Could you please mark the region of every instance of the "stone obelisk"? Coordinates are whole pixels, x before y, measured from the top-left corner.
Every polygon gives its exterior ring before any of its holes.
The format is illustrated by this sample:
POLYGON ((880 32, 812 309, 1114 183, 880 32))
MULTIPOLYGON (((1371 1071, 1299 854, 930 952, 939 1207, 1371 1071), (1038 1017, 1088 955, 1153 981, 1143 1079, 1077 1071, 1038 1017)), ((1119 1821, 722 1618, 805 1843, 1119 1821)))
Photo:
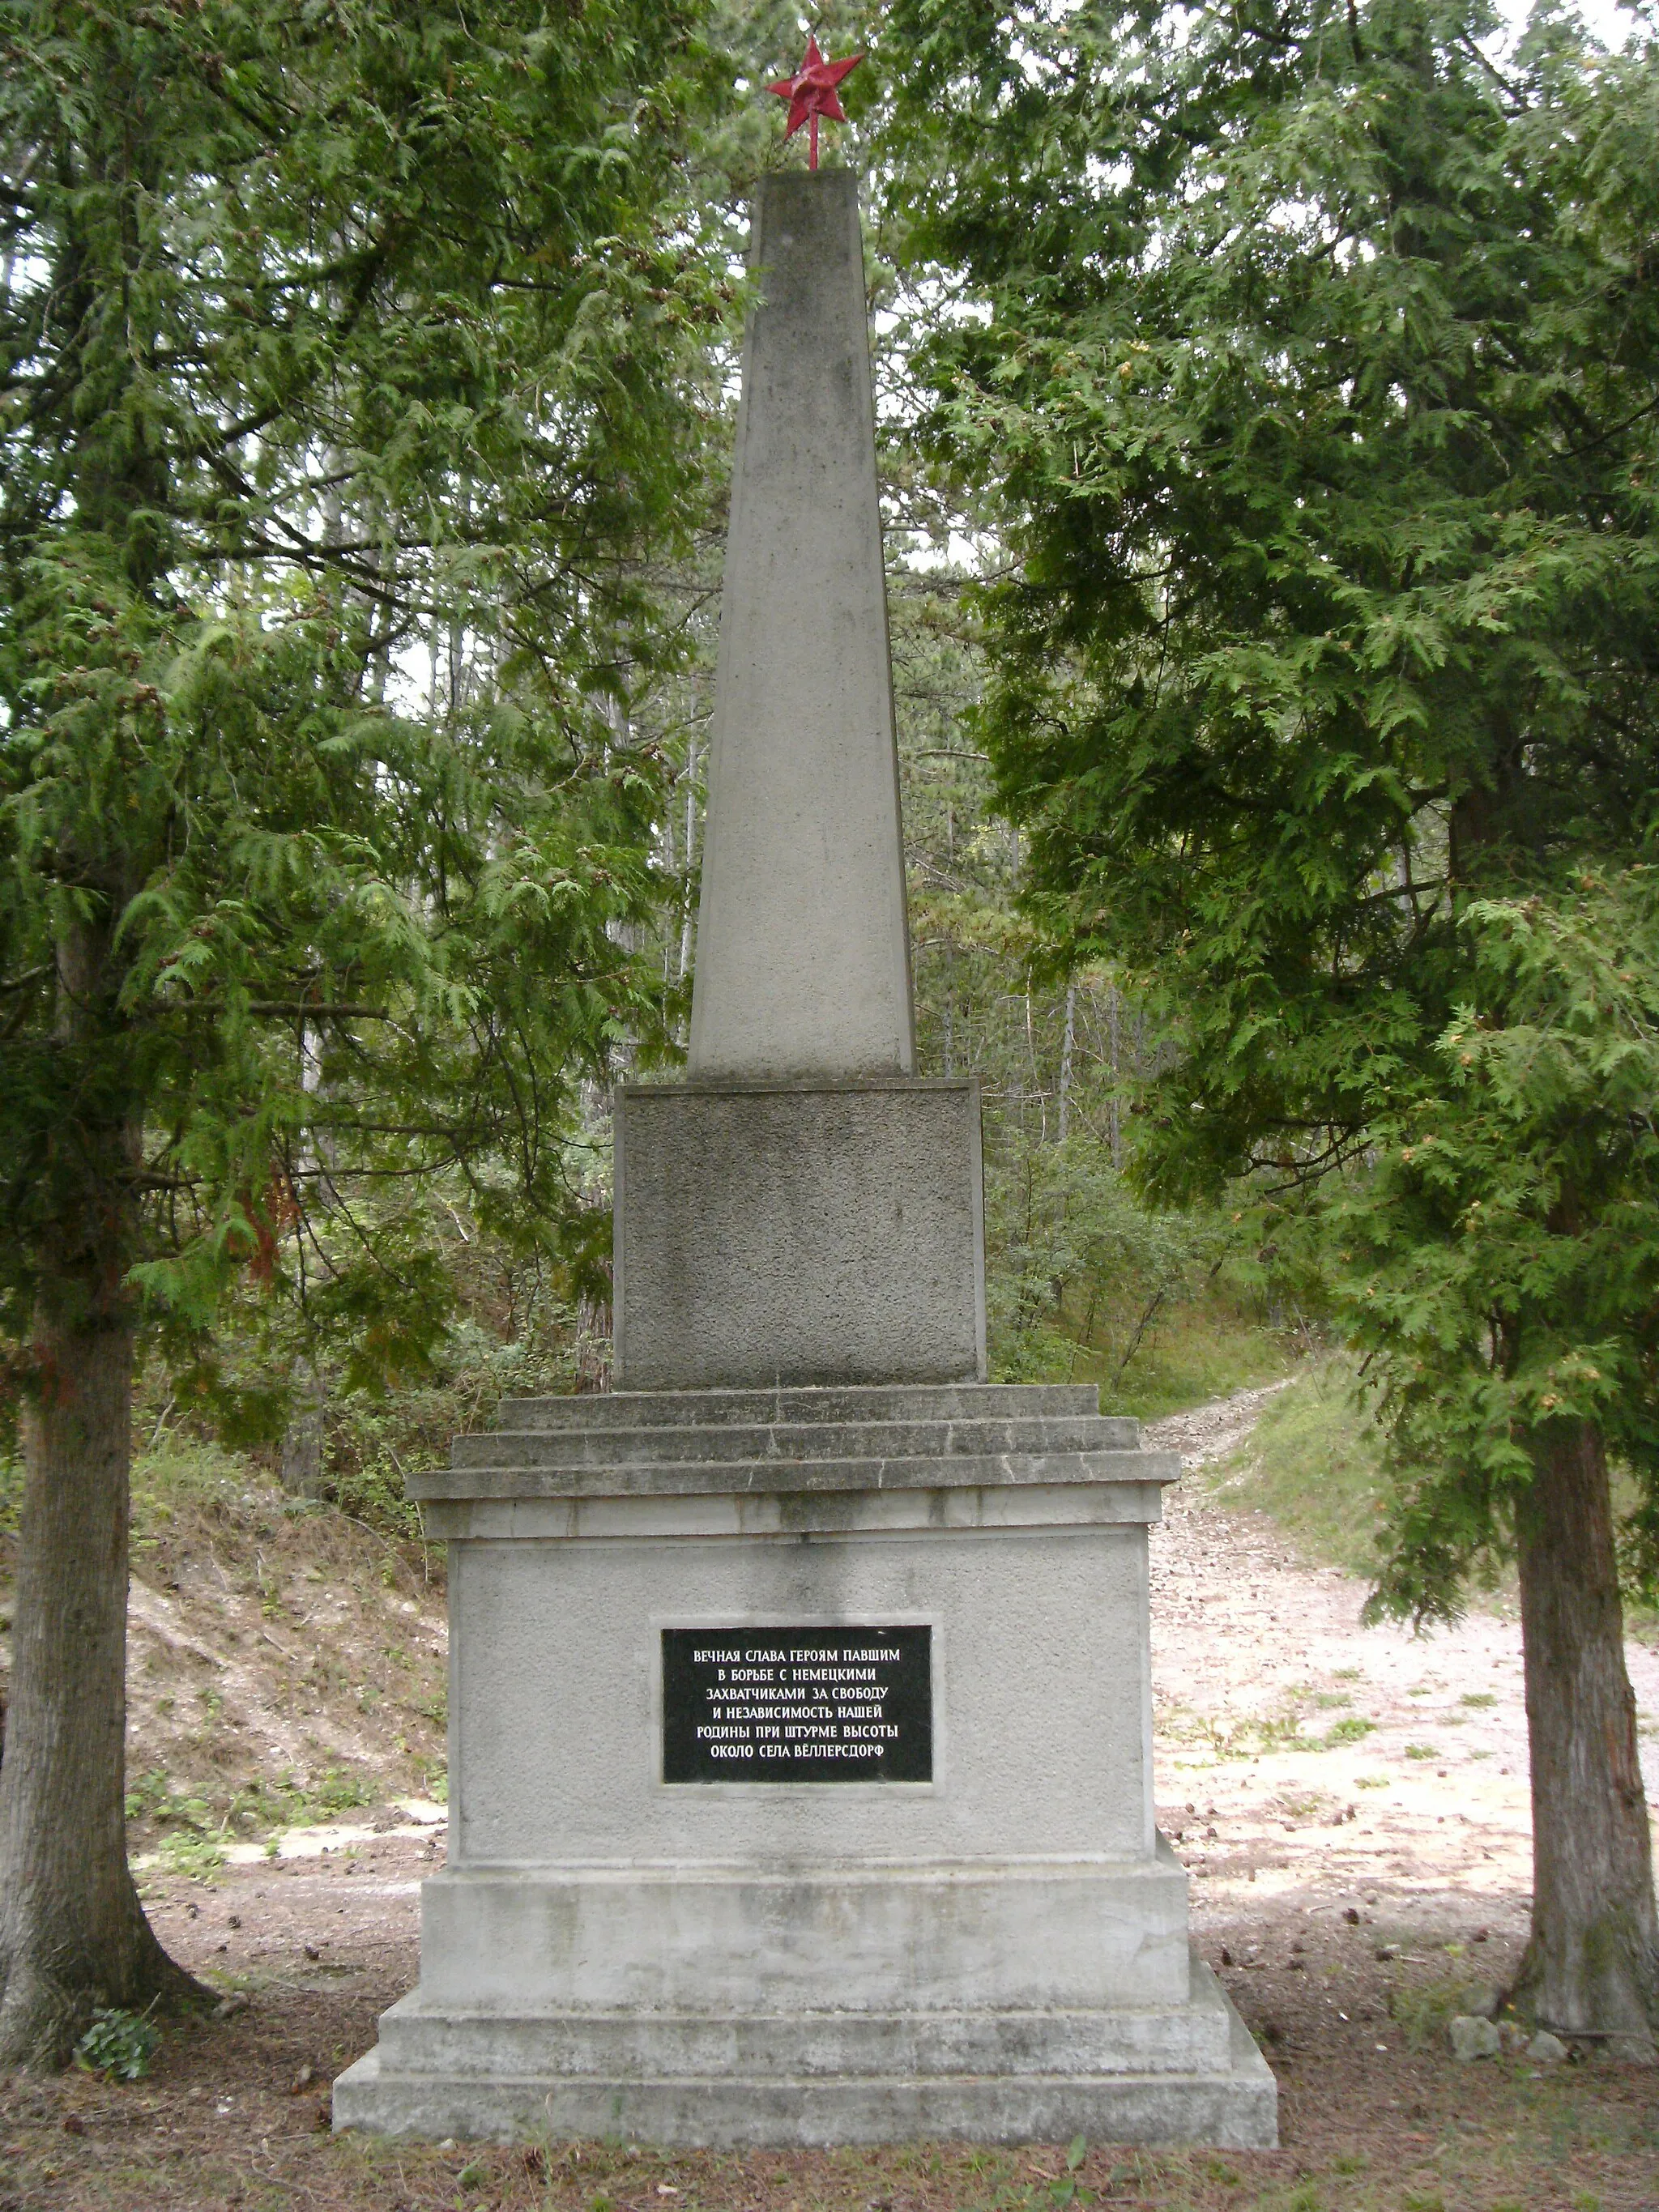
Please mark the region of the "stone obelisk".
POLYGON ((761 302, 749 337, 730 532, 690 1060, 684 1080, 623 1087, 617 1097, 617 1385, 609 1395, 504 1402, 493 1431, 457 1439, 451 1465, 409 1483, 450 1558, 450 1824, 447 1866, 423 1886, 420 1986, 382 2016, 379 2045, 335 2083, 336 2124, 434 2137, 546 2132, 682 2144, 825 2144, 931 2137, 1273 2144, 1273 2079, 1187 1936, 1187 1875, 1154 1827, 1146 1538, 1176 1455, 1141 1450, 1135 1421, 1100 1415, 1094 1389, 985 1382, 978 1101, 972 1084, 916 1078, 857 201, 850 177, 829 172, 767 179, 754 226, 761 302))
POLYGON ((617 1100, 616 1376, 624 1389, 983 1379, 985 1361, 978 1097, 974 1083, 918 1081, 861 240, 851 173, 775 173, 761 184, 750 246, 761 298, 748 334, 732 483, 687 1079, 623 1089, 617 1100))
POLYGON ((780 173, 764 179, 757 204, 752 252, 764 290, 748 336, 726 553, 689 1066, 693 1079, 899 1078, 915 1073, 903 861, 861 243, 851 173, 780 173))

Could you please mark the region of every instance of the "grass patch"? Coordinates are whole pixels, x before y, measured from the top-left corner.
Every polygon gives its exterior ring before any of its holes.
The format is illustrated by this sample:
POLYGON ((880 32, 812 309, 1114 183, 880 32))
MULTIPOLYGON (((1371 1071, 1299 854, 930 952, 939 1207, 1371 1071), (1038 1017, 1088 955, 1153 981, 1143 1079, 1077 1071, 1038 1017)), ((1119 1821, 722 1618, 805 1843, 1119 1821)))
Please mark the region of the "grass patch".
POLYGON ((227 1852, 217 1834, 188 1830, 170 1831, 161 1840, 158 1855, 164 1870, 172 1875, 210 1884, 227 1862, 227 1852))
POLYGON ((1335 1747, 1358 1742, 1375 1731, 1375 1723, 1358 1716, 1351 1716, 1337 1722, 1328 1732, 1325 1741, 1328 1746, 1335 1747))
POLYGON ((1284 1337, 1241 1315, 1222 1298, 1201 1300, 1177 1310, 1164 1328, 1149 1337, 1115 1377, 1098 1355, 1080 1354, 1075 1372, 1076 1380, 1099 1382, 1101 1409, 1151 1419, 1281 1379, 1291 1368, 1295 1352, 1284 1337))
POLYGON ((1224 1722, 1177 1704, 1159 1702, 1156 1728, 1160 1736, 1168 1741, 1203 1750, 1218 1761, 1252 1758, 1275 1752, 1316 1753, 1341 1747, 1362 1741, 1374 1731, 1376 1723, 1360 1716, 1345 1716, 1322 1735, 1311 1731, 1307 1708, 1320 1703, 1316 1694, 1301 1689, 1285 1693, 1276 1710, 1224 1722))
POLYGON ((1160 1310, 1144 1329, 1116 1315, 1095 1310, 1087 1338, 1080 1331, 1088 1314, 1073 1316, 1069 1308, 1055 1320, 1003 1338, 993 1364, 995 1380, 1091 1382, 1099 1386, 1101 1410, 1151 1419, 1281 1379, 1299 1355, 1301 1341, 1274 1330, 1218 1291, 1160 1310))
POLYGON ((1267 1512, 1307 1558, 1364 1576, 1375 1573, 1377 1565, 1376 1534, 1384 1504, 1378 1432, 1360 1402, 1352 1363, 1339 1353, 1319 1358, 1267 1402, 1248 1446, 1220 1470, 1214 1487, 1231 1502, 1267 1512))
POLYGON ((379 1802, 372 1782, 363 1775, 337 1765, 326 1767, 319 1776, 305 1784, 289 1769, 275 1778, 252 1776, 217 1809, 205 1799, 173 1793, 166 1775, 156 1770, 143 1776, 126 1794, 126 1811, 129 1820, 150 1819, 161 1826, 200 1835, 223 1833, 234 1827, 252 1832, 320 1824, 379 1802))
POLYGON ((1462 1978, 1429 1980, 1397 1985, 1388 1996, 1388 2013, 1402 2032, 1408 2048, 1415 2054, 1436 2045, 1444 2046, 1449 2021, 1468 2012, 1481 1995, 1480 1985, 1462 1978))
MULTIPOLYGON (((334 1764, 305 1784, 289 1769, 274 1778, 255 1775, 217 1802, 173 1790, 166 1773, 155 1769, 143 1775, 127 1792, 125 1808, 130 1824, 147 1823, 162 1831, 156 1850, 162 1868, 170 1874, 210 1883, 227 1862, 227 1843, 274 1838, 287 1829, 327 1824, 348 1813, 378 1802, 382 1793, 366 1775, 334 1764)), ((447 1794, 447 1778, 440 1771, 432 1777, 434 1786, 447 1794)))

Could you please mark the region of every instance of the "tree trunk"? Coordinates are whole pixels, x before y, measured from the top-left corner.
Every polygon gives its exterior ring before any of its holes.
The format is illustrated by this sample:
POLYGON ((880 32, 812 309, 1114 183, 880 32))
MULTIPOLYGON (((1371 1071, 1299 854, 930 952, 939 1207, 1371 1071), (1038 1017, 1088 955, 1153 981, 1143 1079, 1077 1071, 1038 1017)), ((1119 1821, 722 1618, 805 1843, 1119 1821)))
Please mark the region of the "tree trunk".
POLYGON ((308 1359, 296 1358, 291 1376, 292 1396, 289 1421, 283 1437, 280 1455, 280 1479, 283 1491, 293 1497, 315 1500, 323 1495, 325 1432, 327 1397, 327 1381, 308 1359))
POLYGON ((76 1325, 44 1325, 35 1337, 41 1394, 27 1417, 25 1484, 6 1749, 0 1793, 0 2065, 61 2065, 99 2003, 136 2008, 189 1995, 198 1986, 164 1954, 145 1918, 127 1865, 125 1826, 125 1680, 133 1334, 118 1316, 91 1316, 76 1325))
POLYGON ((1592 2032, 1620 2056, 1653 2057, 1653 2029, 1659 2025, 1659 1948, 1647 1810, 1638 1754, 1635 1704, 1626 1672, 1607 1472, 1600 1432, 1588 1423, 1558 1423, 1544 1432, 1534 1449, 1534 1478, 1516 1517, 1535 1867, 1532 1935, 1515 1994, 1556 2033, 1592 2032))
MULTIPOLYGON (((66 1127, 51 1160, 44 1189, 56 1201, 39 1269, 33 1349, 33 1388, 24 1420, 25 1474, 4 1764, 0 1768, 0 2066, 63 2064, 98 2003, 136 2008, 208 1994, 165 1954, 144 1917, 126 1861, 125 1815, 125 1656, 134 1330, 125 1279, 131 1252, 136 1127, 116 1111, 66 1127)), ((115 969, 107 926, 77 920, 65 926, 58 947, 58 1042, 71 1068, 111 1042, 115 969)))

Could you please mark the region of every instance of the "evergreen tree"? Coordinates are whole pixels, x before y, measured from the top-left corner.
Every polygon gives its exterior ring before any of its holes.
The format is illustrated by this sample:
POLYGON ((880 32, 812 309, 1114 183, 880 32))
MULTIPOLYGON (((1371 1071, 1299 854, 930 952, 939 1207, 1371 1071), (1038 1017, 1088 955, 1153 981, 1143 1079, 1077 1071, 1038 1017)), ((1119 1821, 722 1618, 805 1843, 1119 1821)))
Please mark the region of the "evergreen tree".
POLYGON ((615 1034, 651 1031, 654 1000, 623 946, 651 906, 659 761, 619 738, 622 683, 650 633, 635 557, 685 523, 700 483, 700 370, 725 289, 679 191, 682 123, 708 89, 688 5, 589 0, 586 6, 284 0, 2 0, 0 376, 0 1310, 27 1469, 0 1817, 0 2063, 62 2059, 95 2000, 135 2007, 190 1991, 148 1929, 126 1868, 122 1811, 126 1503, 134 1359, 149 1345, 211 1398, 213 1314, 227 1291, 295 1299, 363 1377, 417 1364, 441 1327, 449 1291, 404 1194, 443 1174, 465 1178, 476 1216, 505 1237, 594 1249, 564 1174, 577 1076, 602 1075, 615 1034))
POLYGON ((1488 1559, 1519 1562, 1532 1751, 1536 1871, 1533 1933, 1520 1990, 1542 2019, 1649 2051, 1659 2016, 1659 1931, 1621 1624, 1609 1455, 1632 1470, 1640 1502, 1622 1533, 1628 1560, 1650 1577, 1659 1521, 1659 919, 1650 873, 1659 821, 1659 52, 1644 38, 1609 57, 1569 18, 1543 14, 1510 58, 1477 0, 1279 0, 1181 12, 1117 1, 1055 13, 898 0, 884 53, 896 88, 889 149, 915 252, 938 267, 944 308, 929 350, 935 453, 1004 497, 1014 568, 982 598, 995 676, 981 721, 1006 804, 1029 833, 1028 907, 1065 958, 1133 961, 1179 1042, 1141 1160, 1155 1189, 1178 1196, 1243 1177, 1277 1237, 1308 1230, 1379 1388, 1400 1480, 1377 1602, 1432 1617, 1488 1559))

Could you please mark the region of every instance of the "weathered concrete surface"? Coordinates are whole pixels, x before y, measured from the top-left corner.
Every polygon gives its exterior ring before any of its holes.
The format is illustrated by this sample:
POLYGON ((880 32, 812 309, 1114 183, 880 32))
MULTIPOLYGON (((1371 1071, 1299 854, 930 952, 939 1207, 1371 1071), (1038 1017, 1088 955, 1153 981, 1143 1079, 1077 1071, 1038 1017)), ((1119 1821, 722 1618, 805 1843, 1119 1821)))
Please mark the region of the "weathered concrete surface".
MULTIPOLYGON (((430 2011, 481 2006, 515 2014, 571 2018, 592 2013, 781 2018, 823 2013, 899 2014, 1073 2012, 1100 2007, 1183 2009, 1190 1998, 1186 1875, 1162 1854, 1157 1860, 939 1862, 773 1873, 693 1862, 635 1869, 600 1866, 445 1871, 422 1886, 422 2003, 430 2011)), ((1170 2047, 1183 2064, 1194 2056, 1183 2042, 1170 2047)))
POLYGON ((1273 2080, 1188 1948, 1187 1875, 1153 1828, 1146 1533, 1177 1461, 1138 1449, 1137 1424, 1099 1415, 1093 1390, 964 1385, 618 1394, 606 1401, 512 1403, 500 1432, 458 1443, 454 1465, 421 1479, 433 1527, 451 1539, 451 1862, 422 1891, 422 1987, 385 2018, 380 2048, 337 2083, 337 2121, 395 2132, 498 2135, 540 2125, 685 2142, 848 2142, 931 2133, 994 2141, 1074 2136, 1256 2145, 1273 2139, 1273 2080), (933 1656, 933 1779, 924 1782, 666 1784, 662 1778, 661 1631, 791 1624, 927 1624, 933 1656))
POLYGON ((381 2045, 335 2082, 336 2124, 422 2135, 631 2134, 671 2143, 834 2143, 921 2136, 1272 2144, 1273 2081, 1187 1940, 1187 1876, 1154 1832, 1146 1530, 1175 1468, 1084 1392, 987 1388, 977 1086, 916 1081, 858 209, 850 176, 792 174, 764 181, 754 233, 765 289, 744 359, 688 1083, 623 1089, 617 1097, 617 1395, 606 1404, 509 1407, 501 1430, 418 1485, 450 1555, 450 1864, 423 1892, 422 1984, 383 2020, 381 2045), (927 1629, 931 1753, 892 1779, 665 1779, 664 1632, 927 1629))
POLYGON ((593 1437, 617 1429, 635 1433, 655 1427, 806 1425, 931 1422, 968 1425, 976 1431, 986 1421, 1087 1421, 1104 1449, 1138 1449, 1141 1425, 1132 1417, 1099 1414, 1097 1388, 1091 1384, 792 1386, 647 1393, 617 1389, 601 1395, 503 1399, 498 1403, 495 1429, 484 1437, 457 1441, 454 1466, 462 1465, 461 1443, 492 1449, 503 1436, 527 1432, 543 1437, 574 1432, 593 1437))
MULTIPOLYGON (((920 1525, 753 1534, 635 1533, 620 1521, 592 1535, 472 1538, 453 1547, 449 1865, 457 1869, 554 1863, 807 1869, 826 1864, 884 1869, 903 1864, 1152 1857, 1145 1522, 1093 1523, 1079 1510, 1073 1522, 953 1528, 936 1516, 920 1525), (934 1721, 933 1782, 666 1785, 660 1781, 660 1632, 665 1628, 927 1621, 933 1627, 934 1721)), ((836 1944, 803 1950, 804 1968, 839 1988, 842 1965, 836 1944)), ((1047 1492, 1005 1491, 1011 1508, 1029 1494, 1042 1509, 1047 1492)))
POLYGON ((1194 1958, 1189 2006, 1163 2011, 870 2021, 827 2014, 810 2021, 593 2018, 556 2024, 486 2012, 427 2020, 412 1997, 383 2017, 384 2043, 334 2082, 335 2124, 417 2137, 601 2136, 684 2146, 820 2146, 933 2139, 986 2142, 1124 2142, 1155 2146, 1201 2143, 1234 2150, 1276 2146, 1276 2083, 1265 2061, 1206 1966, 1194 1958))
POLYGON ((985 1375, 982 1200, 978 1085, 969 1079, 741 1086, 699 1083, 621 1087, 616 1097, 615 1363, 618 1388, 632 1391, 725 1386, 967 1381, 985 1375))
POLYGON ((751 262, 760 269, 763 295, 747 337, 726 555, 690 1048, 693 1077, 803 1079, 912 1073, 915 1054, 862 252, 854 179, 849 171, 777 173, 762 179, 751 231, 751 262))

